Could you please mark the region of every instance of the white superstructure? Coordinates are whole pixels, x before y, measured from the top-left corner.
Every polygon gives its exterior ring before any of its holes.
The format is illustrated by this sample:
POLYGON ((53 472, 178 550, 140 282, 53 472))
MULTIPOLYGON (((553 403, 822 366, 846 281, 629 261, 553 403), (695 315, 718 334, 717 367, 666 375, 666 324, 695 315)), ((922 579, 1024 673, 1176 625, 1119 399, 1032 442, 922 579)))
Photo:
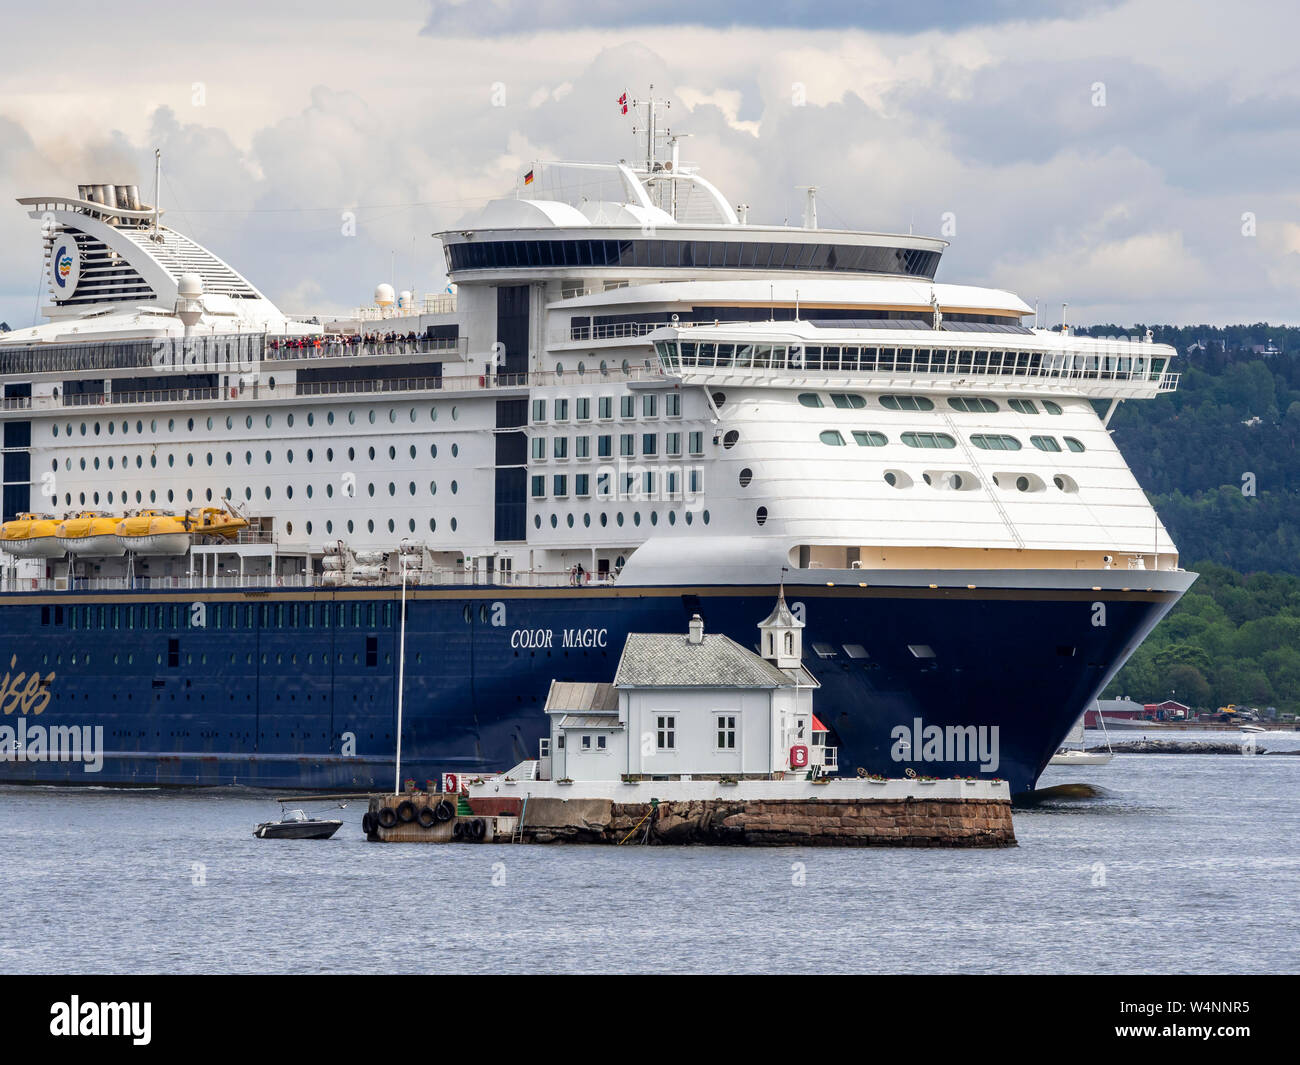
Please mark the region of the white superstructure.
POLYGON ((1106 429, 1114 404, 1175 389, 1174 350, 1146 339, 1098 340, 1025 327, 1031 308, 1009 292, 933 282, 944 243, 933 238, 814 229, 750 224, 696 171, 653 159, 646 164, 536 164, 531 182, 440 235, 456 294, 430 298, 381 288, 377 304, 344 319, 290 319, 229 265, 161 222, 130 186, 82 186, 78 196, 21 199, 41 225, 50 286, 49 323, 2 337, 5 517, 229 506, 251 523, 237 543, 196 545, 186 557, 141 560, 83 555, 15 565, 8 573, 25 581, 171 579, 240 582, 396 579, 401 544, 425 580, 554 583, 625 580, 647 583, 753 566, 865 571, 1177 569, 1177 552, 1106 429))

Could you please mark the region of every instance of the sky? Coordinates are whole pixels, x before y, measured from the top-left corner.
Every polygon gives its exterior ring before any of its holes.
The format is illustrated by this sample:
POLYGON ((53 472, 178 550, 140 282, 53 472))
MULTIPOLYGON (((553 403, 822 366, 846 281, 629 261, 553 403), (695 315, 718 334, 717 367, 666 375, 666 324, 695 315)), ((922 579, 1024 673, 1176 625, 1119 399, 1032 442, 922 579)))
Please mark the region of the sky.
POLYGON ((213 249, 289 313, 338 313, 369 302, 378 282, 435 293, 446 284, 435 232, 513 187, 534 160, 636 157, 632 125, 615 104, 620 93, 668 99, 667 124, 685 139, 682 153, 758 223, 800 223, 803 185, 816 184, 822 227, 935 234, 951 241, 938 280, 1011 289, 1055 323, 1066 301, 1072 324, 1300 322, 1300 136, 1300 11, 1273 1, 1018 0, 881 3, 877 0, 758 0, 741 6, 678 0, 639 5, 605 0, 394 0, 379 6, 327 0, 228 1, 217 7, 119 1, 41 6, 0 0, 0 24, 9 42, 0 80, 0 319, 17 328, 41 320, 40 228, 13 199, 21 195, 74 194, 78 183, 135 183, 152 199, 154 148, 163 151, 161 202, 168 223, 213 249))

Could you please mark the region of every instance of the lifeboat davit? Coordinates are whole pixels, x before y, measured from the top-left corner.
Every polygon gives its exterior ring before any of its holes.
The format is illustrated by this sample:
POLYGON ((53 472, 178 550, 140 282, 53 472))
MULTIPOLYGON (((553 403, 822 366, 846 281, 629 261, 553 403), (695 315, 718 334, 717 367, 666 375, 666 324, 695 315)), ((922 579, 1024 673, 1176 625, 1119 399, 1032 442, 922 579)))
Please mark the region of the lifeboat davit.
POLYGON ((0 549, 20 558, 48 558, 61 557, 65 552, 56 540, 56 529, 59 523, 53 516, 33 513, 23 513, 18 518, 0 525, 0 549))
POLYGON ((56 524, 54 539, 62 552, 83 557, 115 557, 125 554, 125 547, 117 535, 117 526, 121 519, 92 512, 83 512, 56 524))

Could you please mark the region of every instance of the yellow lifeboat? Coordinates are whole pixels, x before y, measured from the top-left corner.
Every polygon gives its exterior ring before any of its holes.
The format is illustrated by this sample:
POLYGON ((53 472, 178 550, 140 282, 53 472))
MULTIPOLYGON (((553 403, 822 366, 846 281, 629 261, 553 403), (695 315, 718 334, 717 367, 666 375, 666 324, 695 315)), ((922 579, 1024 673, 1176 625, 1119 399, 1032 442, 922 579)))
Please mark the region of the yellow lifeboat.
POLYGON ((150 509, 119 520, 116 525, 116 535, 124 550, 143 556, 184 554, 196 537, 211 536, 233 540, 248 523, 245 519, 219 508, 211 507, 180 515, 150 509))
POLYGON ((169 555, 182 554, 187 551, 191 541, 187 519, 156 510, 145 510, 118 521, 116 528, 116 535, 124 550, 143 556, 169 555))
POLYGON ((215 507, 207 507, 199 510, 197 516, 191 520, 190 530, 198 535, 218 536, 228 540, 235 540, 240 532, 249 526, 247 520, 231 512, 215 507))
POLYGON ((64 520, 56 525, 54 537, 62 552, 84 557, 110 557, 123 555, 126 549, 116 534, 117 526, 122 519, 87 511, 64 520))
POLYGON ((60 557, 66 552, 56 541, 56 528, 59 523, 53 516, 33 513, 23 513, 18 518, 0 525, 0 548, 16 557, 29 558, 47 558, 60 557))

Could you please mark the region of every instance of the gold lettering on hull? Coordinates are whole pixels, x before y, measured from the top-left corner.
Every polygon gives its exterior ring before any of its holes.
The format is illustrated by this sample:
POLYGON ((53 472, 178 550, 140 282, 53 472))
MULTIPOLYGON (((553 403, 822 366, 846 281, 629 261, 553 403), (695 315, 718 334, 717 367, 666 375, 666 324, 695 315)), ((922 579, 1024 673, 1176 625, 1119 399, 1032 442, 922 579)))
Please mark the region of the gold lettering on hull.
POLYGON ((9 670, 0 680, 0 705, 5 716, 12 715, 16 710, 23 715, 40 715, 47 706, 51 697, 49 686, 56 678, 53 671, 43 678, 38 670, 29 675, 23 670, 14 675, 13 670, 17 668, 17 654, 11 658, 9 670))

